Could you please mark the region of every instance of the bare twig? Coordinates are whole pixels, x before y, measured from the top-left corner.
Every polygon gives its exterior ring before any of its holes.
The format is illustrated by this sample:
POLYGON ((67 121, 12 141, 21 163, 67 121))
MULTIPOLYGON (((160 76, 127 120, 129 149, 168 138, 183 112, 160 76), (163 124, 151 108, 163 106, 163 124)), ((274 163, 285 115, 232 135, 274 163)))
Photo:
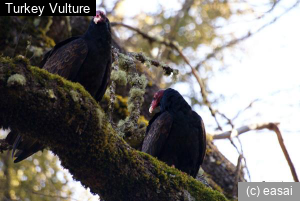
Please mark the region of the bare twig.
MULTIPOLYGON (((240 151, 237 147, 231 137, 229 139, 231 143, 235 148, 239 155, 245 156, 244 155, 243 146, 241 141, 238 135, 236 135, 236 137, 240 145, 240 151)), ((225 115, 226 114, 220 113, 218 110, 218 112, 222 117, 226 119, 229 125, 231 125, 232 129, 231 133, 232 132, 234 132, 237 131, 233 128, 235 127, 232 120, 225 115)), ((246 166, 244 166, 246 170, 250 181, 251 181, 251 177, 250 172, 247 165, 246 159, 247 158, 243 157, 245 165, 246 166)))
POLYGON ((241 114, 253 106, 254 103, 260 100, 261 99, 256 99, 252 101, 251 101, 248 106, 244 108, 244 109, 239 111, 231 120, 233 121, 238 118, 241 114))
POLYGON ((251 182, 251 177, 250 172, 247 165, 247 161, 245 157, 243 157, 244 162, 245 166, 244 166, 247 172, 248 177, 250 182, 251 182))
POLYGON ((287 161, 291 171, 293 178, 295 182, 299 182, 299 180, 294 166, 289 155, 285 145, 284 142, 281 132, 277 125, 273 123, 271 123, 269 129, 274 131, 276 134, 281 148, 287 161))
MULTIPOLYGON (((236 137, 240 145, 240 151, 234 143, 232 139, 230 137, 229 139, 231 143, 236 149, 239 154, 240 155, 244 156, 243 146, 241 141, 238 135, 236 137)), ((222 117, 226 119, 229 125, 231 125, 232 128, 232 132, 235 132, 235 127, 233 123, 233 120, 232 120, 225 115, 226 114, 220 113, 218 110, 218 112, 222 117)), ((251 181, 251 177, 250 172, 248 168, 246 159, 247 158, 243 157, 244 161, 244 166, 246 170, 250 181, 251 181)))
POLYGON ((269 10, 264 13, 266 14, 272 12, 281 1, 282 0, 277 0, 273 2, 273 4, 269 10))
POLYGON ((217 113, 227 120, 227 122, 233 129, 234 127, 234 125, 232 120, 225 115, 226 114, 219 112, 221 111, 216 111, 217 113))
POLYGON ((136 32, 142 36, 143 38, 147 39, 150 43, 155 42, 163 43, 162 41, 158 41, 160 40, 156 38, 151 36, 146 33, 145 33, 139 29, 123 23, 119 22, 111 22, 111 26, 113 27, 114 26, 122 26, 128 29, 136 32))
POLYGON ((251 181, 251 177, 250 172, 247 165, 247 161, 245 157, 244 156, 243 145, 238 135, 237 137, 236 137, 240 145, 240 150, 241 154, 243 157, 242 158, 244 161, 244 166, 247 172, 247 174, 249 178, 250 182, 251 181))

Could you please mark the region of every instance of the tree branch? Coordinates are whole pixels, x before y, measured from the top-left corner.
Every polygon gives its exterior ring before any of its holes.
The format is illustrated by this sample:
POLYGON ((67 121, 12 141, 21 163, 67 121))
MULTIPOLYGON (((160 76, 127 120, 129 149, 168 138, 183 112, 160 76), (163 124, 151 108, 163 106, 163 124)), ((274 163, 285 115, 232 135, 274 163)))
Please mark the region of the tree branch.
POLYGON ((147 154, 135 150, 125 143, 123 139, 119 138, 109 123, 105 113, 91 96, 85 91, 81 85, 67 81, 56 75, 51 74, 44 70, 29 66, 26 60, 19 58, 13 60, 6 58, 0 57, 0 127, 7 128, 17 131, 25 137, 36 139, 58 155, 63 166, 68 169, 75 179, 80 181, 85 186, 90 188, 92 192, 107 200, 163 200, 187 200, 190 196, 196 200, 227 200, 224 196, 218 192, 208 188, 199 182, 174 168, 170 167, 147 154))
POLYGON ((214 140, 221 139, 226 139, 235 137, 241 134, 245 133, 249 131, 255 130, 270 129, 270 125, 272 124, 279 125, 279 123, 272 123, 266 122, 268 123, 260 123, 243 126, 239 128, 230 130, 230 131, 221 132, 211 133, 211 136, 212 134, 214 140))
POLYGON ((292 174, 293 178, 295 182, 299 182, 299 180, 294 166, 289 155, 285 145, 284 142, 283 137, 282 137, 280 129, 279 129, 277 124, 271 123, 269 129, 274 131, 276 134, 281 148, 287 161, 290 168, 290 170, 292 174))
POLYGON ((241 134, 245 133, 252 130, 257 130, 268 129, 274 131, 276 134, 281 148, 289 166, 291 171, 291 173, 295 182, 299 182, 299 181, 295 168, 289 155, 285 145, 279 128, 278 127, 279 123, 275 123, 269 122, 271 123, 266 123, 254 124, 242 127, 221 133, 216 133, 211 135, 213 135, 213 139, 225 139, 229 138, 236 137, 241 134))

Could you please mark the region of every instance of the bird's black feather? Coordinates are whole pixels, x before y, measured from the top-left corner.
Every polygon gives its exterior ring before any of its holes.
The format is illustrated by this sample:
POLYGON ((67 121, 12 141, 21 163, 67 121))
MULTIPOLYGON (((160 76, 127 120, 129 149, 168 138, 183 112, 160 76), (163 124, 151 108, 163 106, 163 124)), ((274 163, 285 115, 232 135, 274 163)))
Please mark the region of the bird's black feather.
POLYGON ((204 125, 201 117, 195 112, 191 108, 181 95, 175 89, 166 89, 164 93, 159 105, 160 107, 160 113, 157 114, 151 119, 146 132, 146 136, 143 143, 142 151, 150 154, 165 162, 169 165, 173 165, 180 170, 196 178, 196 176, 205 156, 206 144, 206 135, 204 125))
POLYGON ((171 114, 167 112, 163 112, 163 113, 156 116, 154 116, 155 120, 156 121, 151 122, 147 128, 147 133, 145 139, 143 143, 142 150, 143 151, 153 156, 159 157, 164 146, 166 141, 167 141, 173 121, 172 115, 171 114))
POLYGON ((157 112, 151 119, 148 124, 146 131, 146 135, 147 135, 150 129, 152 124, 156 119, 158 117, 161 115, 161 112, 157 112))
POLYGON ((77 37, 72 37, 60 42, 56 44, 54 48, 53 48, 45 54, 42 60, 39 64, 39 65, 42 69, 43 67, 47 61, 50 56, 54 53, 61 47, 72 41, 77 39, 81 37, 79 36, 75 36, 77 37))

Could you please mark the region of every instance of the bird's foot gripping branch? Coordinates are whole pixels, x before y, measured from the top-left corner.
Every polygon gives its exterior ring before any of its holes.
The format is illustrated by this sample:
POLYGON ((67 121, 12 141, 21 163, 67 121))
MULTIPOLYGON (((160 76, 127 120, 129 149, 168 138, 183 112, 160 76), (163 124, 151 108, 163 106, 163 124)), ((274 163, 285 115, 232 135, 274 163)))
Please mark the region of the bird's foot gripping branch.
POLYGON ((23 137, 32 138, 50 149, 59 156, 63 166, 68 169, 75 179, 80 181, 85 186, 90 188, 92 192, 98 194, 106 200, 227 200, 224 196, 218 192, 208 188, 194 179, 144 153, 134 150, 120 138, 116 134, 107 120, 107 116, 92 97, 85 91, 81 85, 70 82, 56 75, 51 74, 46 71, 30 66, 26 60, 20 57, 13 59, 0 57, 0 127, 9 128, 15 132, 21 133, 23 137))

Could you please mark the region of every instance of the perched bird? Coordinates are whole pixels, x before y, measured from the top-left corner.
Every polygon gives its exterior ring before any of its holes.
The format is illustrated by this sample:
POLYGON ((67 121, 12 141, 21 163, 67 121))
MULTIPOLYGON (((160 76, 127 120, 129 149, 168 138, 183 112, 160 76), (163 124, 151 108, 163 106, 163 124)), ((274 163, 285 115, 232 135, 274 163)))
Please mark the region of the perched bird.
MULTIPOLYGON (((54 74, 57 74, 73 82, 78 82, 98 101, 100 101, 104 94, 109 81, 111 70, 111 33, 110 22, 103 12, 97 10, 96 14, 91 21, 88 29, 84 35, 70 38, 57 44, 53 49, 46 53, 40 65, 40 67, 54 74)), ((17 132, 12 132, 7 135, 6 141, 13 146, 12 156, 17 157, 14 162, 16 163, 25 159, 38 151, 43 149, 43 146, 36 141, 28 138, 22 138, 17 132), (19 151, 15 154, 16 148, 19 151)))
POLYGON ((156 113, 150 121, 146 131, 146 136, 143 142, 142 151, 151 155, 166 163, 170 166, 174 166, 178 169, 190 175, 195 178, 202 163, 205 155, 206 147, 206 134, 204 125, 201 117, 191 109, 190 105, 186 102, 179 92, 170 88, 168 89, 158 91, 154 96, 149 112, 152 113, 156 107, 160 106, 160 112, 156 113))

